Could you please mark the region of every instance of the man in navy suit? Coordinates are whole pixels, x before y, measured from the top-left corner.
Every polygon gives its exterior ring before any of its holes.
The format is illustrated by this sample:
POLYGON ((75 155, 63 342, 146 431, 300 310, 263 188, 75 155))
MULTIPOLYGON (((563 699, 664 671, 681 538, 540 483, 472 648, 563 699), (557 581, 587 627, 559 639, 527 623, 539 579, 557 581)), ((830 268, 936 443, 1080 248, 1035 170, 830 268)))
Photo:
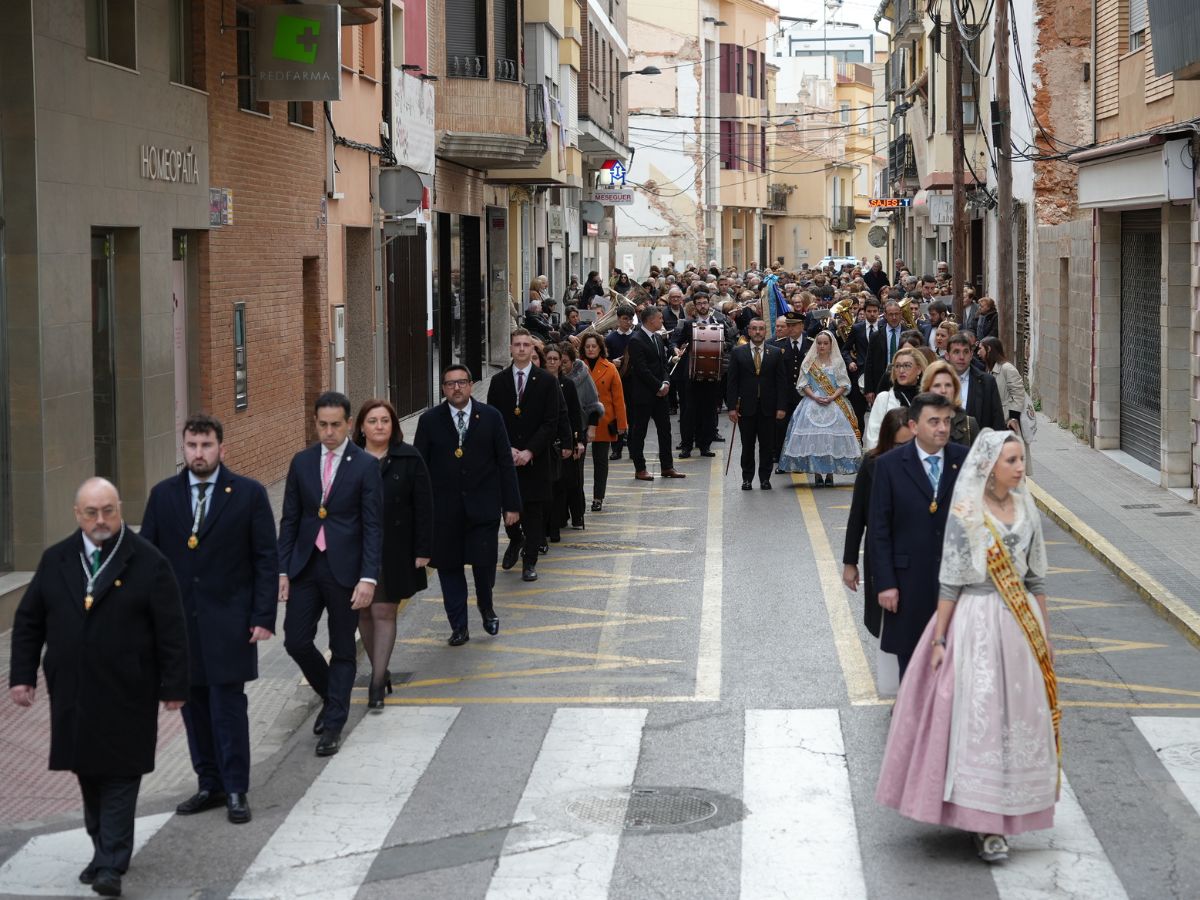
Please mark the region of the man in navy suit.
POLYGON ((247 798, 250 766, 250 736, 244 683, 258 678, 257 642, 270 639, 276 629, 277 553, 275 525, 266 491, 258 481, 235 474, 225 466, 222 422, 203 413, 189 417, 181 431, 186 470, 157 484, 149 494, 140 533, 169 560, 178 583, 188 623, 191 690, 183 714, 193 766, 199 780, 199 791, 177 807, 177 814, 187 815, 226 805, 228 820, 239 825, 251 819, 247 798))
POLYGON ((314 733, 321 736, 315 752, 320 756, 331 756, 339 751, 356 672, 358 610, 371 604, 380 569, 382 538, 382 485, 378 460, 349 441, 351 403, 343 394, 327 391, 316 400, 314 411, 319 442, 294 456, 287 476, 279 538, 279 601, 288 603, 285 615, 285 649, 297 663, 312 688, 323 699, 323 707, 314 724, 314 733), (314 642, 322 611, 326 612, 331 656, 328 664, 314 642))
POLYGON ((469 641, 465 565, 471 565, 478 607, 486 632, 497 635, 500 623, 492 602, 498 551, 498 524, 502 513, 505 527, 516 526, 521 516, 522 504, 514 460, 502 415, 495 408, 473 400, 470 372, 463 366, 451 365, 442 373, 442 388, 446 401, 424 412, 419 419, 413 444, 429 469, 435 503, 434 543, 432 563, 439 575, 446 613, 453 632, 448 643, 456 647, 469 641))
POLYGON ((868 539, 879 603, 883 610, 881 649, 898 657, 901 678, 929 621, 936 611, 943 537, 954 486, 969 448, 948 442, 955 408, 948 399, 932 393, 917 394, 908 410, 908 426, 914 433, 914 440, 877 458, 868 521, 868 539))

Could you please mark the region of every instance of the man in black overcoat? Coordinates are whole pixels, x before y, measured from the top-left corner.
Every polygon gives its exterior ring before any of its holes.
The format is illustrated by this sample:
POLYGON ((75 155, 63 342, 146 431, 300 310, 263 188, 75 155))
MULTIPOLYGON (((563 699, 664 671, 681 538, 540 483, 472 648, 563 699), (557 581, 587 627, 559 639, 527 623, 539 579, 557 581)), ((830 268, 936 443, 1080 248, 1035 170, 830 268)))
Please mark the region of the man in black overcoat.
POLYGON ((1003 405, 995 377, 989 373, 977 371, 971 363, 977 359, 969 335, 960 332, 950 337, 947 343, 947 359, 955 369, 960 379, 962 406, 969 416, 973 416, 981 429, 985 427, 1002 432, 1007 426, 1007 411, 1003 405))
POLYGON ((271 638, 276 628, 277 594, 277 550, 275 526, 267 492, 259 482, 235 473, 225 466, 222 422, 203 413, 189 417, 182 430, 185 470, 157 484, 150 493, 139 534, 166 556, 175 572, 188 622, 191 689, 183 713, 193 767, 198 777, 198 791, 175 809, 183 816, 226 805, 228 820, 239 825, 251 820, 247 797, 250 769, 250 736, 245 682, 258 678, 257 642, 271 638))
POLYGON ((784 418, 788 392, 788 372, 785 362, 785 351, 766 343, 766 322, 760 318, 753 318, 747 328, 749 343, 735 348, 730 359, 726 402, 730 420, 738 426, 742 441, 741 462, 743 490, 751 490, 755 469, 755 445, 758 444, 758 473, 761 490, 771 489, 770 476, 776 455, 775 440, 776 423, 784 418))
POLYGON ((434 540, 431 565, 436 568, 442 588, 444 606, 453 632, 448 643, 456 647, 468 641, 466 564, 472 567, 477 605, 487 632, 495 636, 500 629, 493 602, 498 546, 497 526, 502 514, 506 526, 516 526, 521 516, 521 496, 511 447, 500 412, 471 398, 471 373, 463 366, 451 365, 442 373, 442 388, 446 401, 424 412, 419 419, 413 444, 429 470, 434 500, 434 540))
POLYGON ((652 482, 653 478, 646 469, 644 447, 650 421, 654 421, 658 436, 661 476, 668 478, 680 478, 687 477, 673 469, 673 462, 669 410, 667 396, 669 392, 668 353, 665 342, 658 334, 662 323, 662 313, 656 306, 647 306, 638 312, 640 324, 631 337, 626 352, 629 357, 629 371, 625 394, 630 426, 629 435, 630 457, 634 464, 636 480, 652 482))
POLYGON ((936 611, 944 531, 954 486, 969 448, 949 442, 950 424, 955 411, 949 399, 930 393, 918 394, 909 407, 909 425, 915 439, 877 458, 868 519, 868 540, 879 604, 883 609, 881 649, 898 657, 901 678, 925 628, 936 611))
POLYGON ((109 481, 92 477, 77 490, 74 511, 80 530, 46 550, 14 616, 9 693, 16 704, 28 708, 35 700, 38 664, 42 662, 50 703, 51 725, 49 769, 73 771, 81 784, 86 829, 93 842, 93 857, 78 879, 101 895, 117 896, 132 855, 136 801, 142 776, 154 769, 159 703, 169 710, 180 709, 188 696, 188 646, 183 609, 172 567, 157 549, 123 524, 119 494, 109 481))
POLYGON ((784 322, 779 336, 771 343, 783 352, 783 366, 787 384, 782 401, 784 416, 776 420, 774 430, 774 462, 778 461, 791 419, 801 400, 801 395, 797 386, 801 376, 801 368, 806 351, 806 345, 811 342, 804 333, 804 314, 794 311, 789 311, 782 317, 784 322))
POLYGON ((553 471, 551 454, 559 452, 554 447, 562 401, 557 379, 533 363, 534 339, 527 329, 513 330, 510 340, 511 365, 495 375, 490 382, 487 403, 501 413, 512 450, 512 460, 516 467, 522 505, 520 522, 505 526, 510 542, 501 563, 506 571, 514 566, 520 553, 523 560, 522 579, 528 582, 537 581, 536 565, 540 548, 545 542, 545 505, 553 499, 553 471))

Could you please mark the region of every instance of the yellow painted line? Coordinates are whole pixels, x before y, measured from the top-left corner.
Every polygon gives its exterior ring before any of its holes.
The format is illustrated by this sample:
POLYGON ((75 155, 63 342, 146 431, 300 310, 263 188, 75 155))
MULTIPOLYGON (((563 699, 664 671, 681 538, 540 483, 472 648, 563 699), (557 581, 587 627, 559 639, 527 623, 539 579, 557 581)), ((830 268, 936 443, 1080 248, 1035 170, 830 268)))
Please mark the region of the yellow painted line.
MULTIPOLYGON (((555 570, 554 575, 567 575, 584 577, 603 580, 606 587, 614 585, 623 587, 627 587, 633 584, 659 585, 684 583, 685 579, 625 574, 621 572, 608 573, 600 570, 560 568, 555 570)), ((613 559, 619 559, 624 558, 614 554, 613 559)), ((590 587, 594 590, 598 587, 593 583, 590 587)))
POLYGON ((1065 655, 1084 654, 1096 652, 1114 652, 1149 649, 1160 649, 1166 646, 1162 644, 1072 635, 1052 634, 1051 637, 1056 641, 1078 642, 1089 644, 1087 648, 1071 649, 1055 648, 1056 655, 1065 655))
MULTIPOLYGON (((506 627, 504 631, 506 636, 558 632, 578 630, 597 629, 606 627, 613 623, 609 621, 591 621, 589 622, 565 623, 549 625, 517 627, 506 627)), ((635 623, 627 619, 616 621, 617 625, 645 624, 643 623, 635 623)))
POLYGON ((615 510, 611 512, 606 508, 603 513, 607 519, 610 514, 613 516, 621 516, 632 515, 641 516, 651 514, 671 513, 675 512, 692 511, 697 508, 693 506, 659 506, 642 507, 638 509, 627 509, 615 510))
POLYGON ((1130 586, 1161 616, 1183 633, 1191 643, 1200 647, 1200 615, 1153 576, 1071 511, 1063 504, 1032 480, 1027 480, 1033 497, 1040 508, 1061 527, 1071 534, 1130 586))
POLYGON ((1092 569, 1051 566, 1047 566, 1047 575, 1071 574, 1086 573, 1092 572, 1092 569))
MULTIPOLYGON (((385 702, 389 705, 511 705, 534 704, 575 705, 630 704, 642 705, 650 703, 688 703, 695 702, 694 695, 649 695, 627 696, 614 695, 596 696, 544 696, 488 697, 469 696, 455 697, 398 697, 393 695, 386 698, 385 702)), ((359 699, 355 698, 350 702, 361 704, 366 702, 366 698, 359 699)))
POLYGON ((723 532, 723 474, 719 456, 711 460, 709 476, 704 568, 695 688, 695 698, 699 701, 718 701, 721 695, 722 675, 723 532))
MULTIPOLYGON (((585 577, 593 579, 593 583, 570 583, 551 587, 543 586, 504 592, 503 599, 496 602, 502 607, 508 605, 506 599, 511 598, 545 596, 551 593, 557 595, 570 592, 587 592, 594 593, 597 589, 594 579, 612 579, 611 575, 597 570, 582 570, 585 577)), ((648 586, 683 583, 684 579, 657 578, 646 576, 634 576, 638 581, 639 586, 648 586)), ((441 595, 422 596, 423 603, 442 603, 443 599, 441 595)), ((559 570, 556 574, 572 574, 559 570)), ((612 582, 606 581, 604 586, 609 586, 612 582)), ((629 587, 628 583, 622 583, 622 586, 629 587)))
MULTIPOLYGON (((592 550, 603 550, 612 553, 618 551, 634 551, 642 555, 675 554, 688 553, 688 550, 675 548, 648 547, 641 544, 609 544, 600 542, 570 541, 557 545, 567 549, 592 550)), ((583 558, 573 554, 572 558, 583 558)))
POLYGON ((1134 701, 1127 702, 1105 701, 1082 701, 1060 700, 1060 706, 1066 707, 1087 708, 1143 709, 1179 710, 1184 709, 1200 709, 1200 703, 1145 703, 1134 701))
POLYGON ((631 623, 638 624, 655 622, 678 621, 686 618, 681 616, 667 616, 631 613, 612 613, 602 609, 585 608, 546 604, 520 603, 503 603, 502 606, 507 609, 522 609, 555 612, 565 612, 580 615, 605 617, 616 616, 631 623))
MULTIPOLYGON (((396 687, 404 689, 412 689, 446 685, 475 681, 525 677, 536 677, 594 671, 598 669, 612 670, 635 667, 635 663, 605 663, 598 665, 581 665, 533 668, 517 670, 510 670, 425 679, 403 683, 396 687)), ((649 665, 664 665, 669 661, 652 661, 649 665)))
POLYGON ((1195 697, 1200 697, 1200 691, 1178 689, 1156 686, 1127 683, 1119 681, 1106 681, 1102 680, 1067 677, 1060 676, 1057 681, 1061 684, 1071 684, 1080 686, 1117 689, 1133 692, 1155 693, 1195 697))
POLYGON ((1048 597, 1047 602, 1054 610, 1063 611, 1096 608, 1107 608, 1122 605, 1115 602, 1059 597, 1048 597))
POLYGON ((833 510, 850 510, 850 504, 840 504, 838 505, 832 505, 825 508, 833 510))
MULTIPOLYGON (((857 629, 841 578, 840 567, 832 550, 811 491, 797 491, 796 496, 800 505, 812 547, 829 620, 833 631, 834 641, 851 703, 859 705, 879 700, 874 681, 857 629)), ((793 476, 793 483, 797 483, 797 476, 793 476)))
MULTIPOLYGON (((631 663, 640 665, 659 664, 679 661, 599 653, 545 648, 514 647, 492 641, 477 643, 471 642, 478 651, 588 660, 594 662, 612 662, 631 663)), ((445 642, 438 637, 401 639, 398 643, 442 646, 445 642)))

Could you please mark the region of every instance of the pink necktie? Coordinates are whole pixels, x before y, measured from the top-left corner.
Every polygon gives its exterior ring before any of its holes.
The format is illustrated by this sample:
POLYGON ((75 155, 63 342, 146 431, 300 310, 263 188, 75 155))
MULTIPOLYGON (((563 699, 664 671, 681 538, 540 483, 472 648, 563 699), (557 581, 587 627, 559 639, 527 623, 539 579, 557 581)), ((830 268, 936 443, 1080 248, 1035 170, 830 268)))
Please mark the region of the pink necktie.
MULTIPOLYGON (((328 495, 331 484, 334 453, 326 451, 322 480, 322 498, 321 502, 322 508, 328 495)), ((316 547, 320 552, 325 552, 326 548, 326 542, 323 523, 319 529, 315 542, 316 547)))
POLYGON ((518 370, 517 374, 518 378, 517 393, 517 404, 519 405, 523 397, 524 381, 524 370, 518 370))

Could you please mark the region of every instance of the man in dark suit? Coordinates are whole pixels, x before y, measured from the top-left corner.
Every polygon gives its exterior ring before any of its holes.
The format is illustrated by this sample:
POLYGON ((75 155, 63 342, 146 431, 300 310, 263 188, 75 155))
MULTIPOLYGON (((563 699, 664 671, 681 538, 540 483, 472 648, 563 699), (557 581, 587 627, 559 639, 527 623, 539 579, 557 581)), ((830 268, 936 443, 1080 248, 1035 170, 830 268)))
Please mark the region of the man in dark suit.
POLYGON ((914 440, 876 459, 868 523, 868 540, 879 604, 883 609, 881 649, 898 657, 901 678, 916 648, 922 633, 936 610, 939 585, 938 578, 945 526, 956 480, 969 448, 948 442, 954 409, 949 399, 930 393, 917 394, 908 410, 908 426, 914 433, 914 440))
POLYGON ((429 469, 435 506, 432 566, 436 568, 442 588, 444 606, 452 631, 449 644, 456 647, 468 641, 466 565, 471 565, 477 604, 486 632, 497 635, 500 621, 494 610, 493 598, 498 550, 497 524, 502 515, 506 527, 516 526, 521 516, 521 499, 512 449, 499 411, 472 399, 471 373, 463 366, 451 365, 442 372, 442 391, 447 401, 421 414, 413 443, 429 469))
POLYGON ((510 542, 501 565, 506 570, 513 568, 520 554, 523 560, 522 580, 529 582, 537 580, 536 566, 541 546, 545 543, 545 504, 552 500, 553 478, 551 454, 556 452, 554 441, 557 434, 561 393, 556 378, 533 364, 534 343, 531 334, 526 329, 515 329, 510 338, 511 365, 495 375, 489 386, 487 403, 501 413, 507 432, 521 496, 521 522, 505 526, 510 542))
POLYGON ((188 695, 187 633, 177 584, 168 561, 150 544, 123 524, 119 494, 110 482, 96 477, 83 483, 76 494, 74 512, 80 529, 45 552, 15 614, 11 639, 10 696, 17 705, 28 708, 35 700, 38 665, 43 666, 50 703, 50 769, 74 772, 81 787, 86 831, 93 842, 93 857, 78 879, 103 896, 118 896, 133 851, 135 810, 141 777, 154 769, 159 701, 168 711, 181 708, 188 695))
MULTIPOLYGON (((790 310, 782 317, 783 321, 782 328, 778 329, 780 336, 771 343, 782 351, 784 374, 787 385, 782 399, 783 417, 775 421, 773 451, 774 461, 778 461, 791 419, 801 400, 801 395, 797 387, 801 373, 801 367, 804 357, 803 348, 807 339, 804 333, 804 314, 790 310)), ((784 474, 777 469, 776 474, 784 474)))
POLYGON ((670 419, 667 398, 669 387, 667 362, 668 352, 659 333, 663 316, 657 306, 647 306, 639 311, 640 326, 631 336, 626 352, 629 356, 629 372, 625 394, 630 426, 629 433, 630 457, 635 467, 635 479, 642 481, 652 481, 654 477, 647 471, 644 450, 649 424, 652 419, 657 427, 660 474, 666 478, 681 478, 686 477, 673 468, 670 419))
POLYGON ((737 332, 726 320, 711 311, 708 293, 697 292, 694 299, 695 317, 678 322, 671 341, 679 352, 680 360, 675 369, 676 373, 682 372, 684 387, 682 391, 680 429, 681 435, 680 458, 690 458, 693 446, 698 446, 702 457, 716 456, 710 449, 711 443, 717 432, 717 411, 722 396, 720 380, 692 379, 688 375, 696 325, 719 325, 723 328, 726 354, 730 351, 737 332))
POLYGON ((980 428, 988 427, 998 431, 1007 428, 1007 415, 1000 398, 998 386, 994 377, 989 373, 977 371, 971 363, 975 358, 970 337, 962 331, 950 337, 947 346, 947 358, 958 374, 961 382, 962 404, 968 415, 974 417, 980 428))
POLYGON ((157 484, 150 493, 139 534, 167 557, 176 575, 188 622, 191 689, 182 713, 199 791, 177 807, 177 814, 188 815, 225 805, 229 821, 241 825, 252 818, 247 799, 250 769, 250 735, 244 684, 258 677, 257 642, 272 638, 276 624, 278 559, 274 519, 265 489, 257 481, 237 475, 224 466, 223 425, 210 415, 198 414, 187 419, 182 434, 186 470, 157 484))
POLYGON ((787 416, 784 407, 788 393, 788 369, 785 362, 785 351, 765 342, 767 327, 764 320, 755 317, 746 327, 750 343, 735 348, 730 358, 726 403, 730 420, 738 426, 742 440, 741 465, 743 482, 741 490, 751 490, 755 467, 755 444, 758 444, 758 473, 761 490, 771 489, 770 476, 776 455, 775 440, 776 424, 787 416))
POLYGON ((865 375, 871 342, 875 333, 883 328, 879 318, 881 305, 879 300, 872 297, 865 302, 863 309, 863 318, 853 324, 844 354, 847 362, 847 370, 851 379, 852 387, 848 399, 860 420, 860 430, 864 427, 869 408, 860 382, 866 383, 865 375))
POLYGON ((319 396, 314 407, 318 443, 294 455, 287 476, 279 538, 279 600, 286 603, 284 645, 324 704, 312 728, 321 737, 315 750, 318 756, 331 756, 339 751, 356 673, 358 611, 371 603, 379 574, 382 546, 382 485, 378 461, 349 440, 351 406, 347 397, 334 391, 319 396), (328 663, 314 643, 322 611, 326 613, 331 657, 328 663))
POLYGON ((872 405, 880 384, 890 365, 892 356, 900 346, 900 337, 904 330, 902 311, 897 301, 888 301, 884 307, 884 323, 882 328, 877 328, 868 345, 867 357, 864 375, 863 391, 867 405, 872 405))

